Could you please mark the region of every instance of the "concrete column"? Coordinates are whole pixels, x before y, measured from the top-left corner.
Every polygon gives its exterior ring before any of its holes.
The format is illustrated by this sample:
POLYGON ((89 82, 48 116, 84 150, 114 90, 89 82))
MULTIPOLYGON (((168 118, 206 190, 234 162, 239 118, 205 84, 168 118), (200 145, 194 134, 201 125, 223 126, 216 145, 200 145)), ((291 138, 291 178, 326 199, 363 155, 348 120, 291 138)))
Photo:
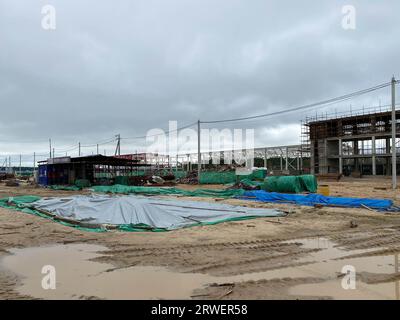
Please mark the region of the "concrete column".
POLYGON ((312 139, 310 142, 310 172, 311 174, 315 174, 315 160, 314 145, 315 143, 312 139))
POLYGON ((375 177, 376 173, 376 145, 375 136, 372 136, 372 173, 375 177))
POLYGON ((264 152, 264 168, 267 168, 267 150, 265 147, 264 152))
MULTIPOLYGON (((358 140, 353 140, 353 147, 354 147, 353 151, 354 155, 359 155, 358 140)), ((354 170, 359 171, 359 162, 357 157, 355 157, 354 160, 354 170)))
POLYGON ((286 152, 285 157, 285 170, 288 171, 288 147, 286 147, 286 151, 285 154, 286 152))
MULTIPOLYGON (((329 173, 328 156, 328 143, 327 139, 324 139, 324 159, 323 164, 324 170, 322 172, 327 174, 329 173)), ((321 169, 320 168, 320 172, 321 174, 321 169)), ((321 168, 321 164, 320 162, 320 166, 321 168)))
POLYGON ((390 138, 386 138, 386 153, 389 154, 391 153, 390 142, 391 141, 390 138))
MULTIPOLYGON (((391 169, 391 165, 390 158, 388 157, 386 157, 386 175, 391 175, 392 170, 391 169)), ((390 138, 386 138, 386 153, 389 154, 391 153, 390 143, 391 139, 390 138)))
POLYGON ((338 145, 339 157, 339 174, 343 174, 343 157, 342 159, 343 153, 343 144, 342 139, 339 139, 338 145))

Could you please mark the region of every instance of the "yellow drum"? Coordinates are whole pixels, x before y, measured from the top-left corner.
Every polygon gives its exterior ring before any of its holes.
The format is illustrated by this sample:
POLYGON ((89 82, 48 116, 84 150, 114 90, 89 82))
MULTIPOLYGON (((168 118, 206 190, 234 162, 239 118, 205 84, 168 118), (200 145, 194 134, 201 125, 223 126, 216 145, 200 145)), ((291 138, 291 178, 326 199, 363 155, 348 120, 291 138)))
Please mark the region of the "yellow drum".
POLYGON ((329 186, 327 185, 319 185, 318 188, 317 193, 320 194, 324 195, 325 196, 329 196, 330 194, 329 186))

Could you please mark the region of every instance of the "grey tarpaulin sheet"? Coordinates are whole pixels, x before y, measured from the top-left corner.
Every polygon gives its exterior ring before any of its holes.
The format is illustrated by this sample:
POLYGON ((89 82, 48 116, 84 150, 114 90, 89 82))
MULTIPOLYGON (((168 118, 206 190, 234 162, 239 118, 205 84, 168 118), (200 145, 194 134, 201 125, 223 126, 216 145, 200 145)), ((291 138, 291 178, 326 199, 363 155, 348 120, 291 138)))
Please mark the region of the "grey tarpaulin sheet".
POLYGON ((60 198, 44 198, 31 204, 34 208, 47 211, 62 217, 93 224, 134 225, 144 224, 153 228, 162 228, 167 230, 171 230, 190 226, 196 224, 204 224, 221 222, 225 221, 258 217, 275 217, 285 215, 281 211, 264 208, 251 208, 224 204, 193 201, 173 200, 139 196, 123 196, 93 195, 89 196, 80 195, 60 198))

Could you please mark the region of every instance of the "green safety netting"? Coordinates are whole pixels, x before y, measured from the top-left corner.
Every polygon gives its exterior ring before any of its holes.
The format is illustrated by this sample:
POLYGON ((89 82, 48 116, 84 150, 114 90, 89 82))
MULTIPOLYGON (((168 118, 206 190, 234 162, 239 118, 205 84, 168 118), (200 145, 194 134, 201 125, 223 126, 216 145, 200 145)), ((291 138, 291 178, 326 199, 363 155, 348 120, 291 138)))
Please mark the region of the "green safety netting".
MULTIPOLYGON (((129 185, 129 177, 133 176, 135 177, 139 176, 152 175, 165 176, 171 174, 175 175, 175 179, 186 177, 187 173, 186 171, 174 171, 162 170, 160 171, 155 172, 157 173, 152 173, 149 171, 133 171, 129 173, 128 173, 124 176, 116 176, 115 179, 115 184, 128 185, 129 185)), ((111 179, 113 178, 111 173, 95 173, 95 178, 100 179, 102 178, 107 179, 111 179)))
POLYGON ((57 190, 74 191, 78 191, 83 189, 77 186, 61 185, 51 185, 47 187, 50 189, 57 190))
POLYGON ((115 179, 115 184, 124 185, 129 185, 129 177, 127 176, 116 176, 115 179))
POLYGON ((132 176, 144 176, 149 174, 148 172, 144 171, 134 171, 133 173, 132 171, 132 176))
POLYGON ((313 175, 301 175, 299 176, 301 183, 306 191, 313 193, 317 192, 318 186, 317 178, 313 175))
POLYGON ((247 175, 236 175, 236 171, 226 171, 222 172, 210 171, 205 171, 201 172, 200 177, 200 184, 227 184, 245 180, 263 180, 266 175, 266 170, 254 170, 251 174, 247 175))
MULTIPOLYGON (((95 174, 94 172, 94 177, 97 178, 106 178, 110 179, 114 177, 115 176, 111 173, 107 172, 96 172, 95 174)), ((142 176, 148 174, 148 171, 147 173, 144 171, 137 171, 133 170, 135 171, 125 173, 127 174, 125 175, 128 176, 142 176)))
POLYGON ((37 196, 29 195, 25 195, 23 196, 19 196, 3 198, 0 198, 0 206, 3 207, 8 207, 11 205, 18 206, 22 204, 31 203, 37 201, 41 199, 41 197, 37 196))
POLYGON ((21 176, 26 177, 31 176, 33 175, 33 171, 23 171, 21 172, 20 172, 15 173, 19 176, 21 176))
POLYGON ((228 198, 243 195, 244 191, 243 189, 229 190, 200 189, 192 190, 183 190, 178 188, 172 187, 147 187, 137 186, 115 185, 110 186, 93 186, 91 189, 95 192, 119 194, 130 194, 165 195, 178 195, 196 197, 215 197, 228 198))
POLYGON ((235 171, 219 172, 207 171, 205 171, 200 173, 200 184, 224 184, 233 183, 237 181, 235 171))
POLYGON ((75 182, 75 186, 79 188, 86 188, 91 186, 90 181, 86 179, 76 179, 75 182))
MULTIPOLYGON (((41 199, 41 197, 27 195, 29 196, 20 196, 4 198, 0 198, 0 206, 7 209, 19 211, 25 213, 34 215, 50 220, 54 221, 63 225, 75 228, 82 231, 95 232, 104 232, 109 231, 104 227, 83 227, 77 224, 74 224, 59 220, 55 217, 52 217, 32 208, 29 207, 29 204, 41 199)), ((125 225, 119 225, 117 230, 129 232, 141 232, 146 231, 159 232, 163 232, 167 230, 156 228, 150 228, 146 225, 135 225, 127 224, 125 225)))
POLYGON ((93 227, 88 228, 62 221, 50 216, 40 212, 32 208, 29 208, 29 204, 37 201, 41 199, 41 197, 29 195, 24 196, 20 196, 4 198, 0 198, 0 207, 6 208, 11 210, 15 210, 34 215, 47 219, 54 221, 66 226, 73 227, 80 230, 84 231, 97 232, 103 232, 108 231, 104 228, 91 228, 93 227))
POLYGON ((250 179, 255 180, 264 180, 267 174, 267 170, 265 169, 256 169, 258 170, 254 170, 252 174, 250 175, 250 179))
POLYGON ((246 179, 241 179, 240 182, 245 185, 250 186, 262 186, 263 184, 263 182, 259 181, 252 180, 245 178, 246 179))
POLYGON ((184 171, 179 171, 175 172, 174 170, 173 174, 174 174, 176 179, 182 178, 186 177, 187 173, 184 171))
POLYGON ((306 192, 316 193, 318 185, 317 184, 317 179, 312 175, 303 175, 301 176, 275 176, 267 177, 262 185, 262 189, 269 192, 292 193, 296 193, 306 192))
MULTIPOLYGON (((212 171, 203 171, 200 176, 200 184, 225 184, 234 183, 240 181, 244 179, 253 180, 264 180, 267 171, 263 169, 259 169, 248 175, 236 175, 235 170, 229 171, 220 172, 212 171)), ((129 176, 143 176, 152 174, 152 173, 148 171, 140 170, 142 171, 134 171, 125 176, 117 176, 115 179, 115 184, 129 185, 129 176)), ((159 176, 165 176, 171 174, 175 175, 175 179, 183 178, 187 176, 187 171, 179 171, 159 170, 153 174, 159 176)), ((97 178, 107 178, 111 179, 111 175, 107 173, 96 173, 95 176, 97 178)))

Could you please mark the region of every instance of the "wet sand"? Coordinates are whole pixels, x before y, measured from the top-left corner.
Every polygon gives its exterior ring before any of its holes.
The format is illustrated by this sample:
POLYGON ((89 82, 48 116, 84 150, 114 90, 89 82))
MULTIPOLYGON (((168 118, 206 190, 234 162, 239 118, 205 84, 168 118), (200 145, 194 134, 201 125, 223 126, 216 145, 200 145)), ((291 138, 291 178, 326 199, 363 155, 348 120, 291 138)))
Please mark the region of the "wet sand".
MULTIPOLYGON (((268 218, 224 223, 211 226, 203 226, 163 233, 130 233, 114 232, 100 233, 84 232, 25 213, 0 208, 0 299, 36 298, 97 299, 191 299, 398 299, 398 254, 400 250, 400 215, 395 213, 385 214, 362 209, 320 208, 265 204, 232 199, 221 201, 255 207, 281 208, 291 213, 285 218, 268 218), (57 272, 57 290, 44 290, 41 286, 43 264, 55 265, 57 272), (356 290, 344 290, 341 285, 343 280, 342 267, 349 264, 357 270, 356 290)), ((389 198, 400 204, 400 192, 390 190, 390 179, 348 179, 338 182, 328 182, 332 195, 389 198)), ((88 191, 75 192, 55 191, 40 188, 0 186, 0 196, 35 194, 43 196, 69 195, 88 191)), ((216 200, 203 198, 195 200, 212 201, 216 200)))

